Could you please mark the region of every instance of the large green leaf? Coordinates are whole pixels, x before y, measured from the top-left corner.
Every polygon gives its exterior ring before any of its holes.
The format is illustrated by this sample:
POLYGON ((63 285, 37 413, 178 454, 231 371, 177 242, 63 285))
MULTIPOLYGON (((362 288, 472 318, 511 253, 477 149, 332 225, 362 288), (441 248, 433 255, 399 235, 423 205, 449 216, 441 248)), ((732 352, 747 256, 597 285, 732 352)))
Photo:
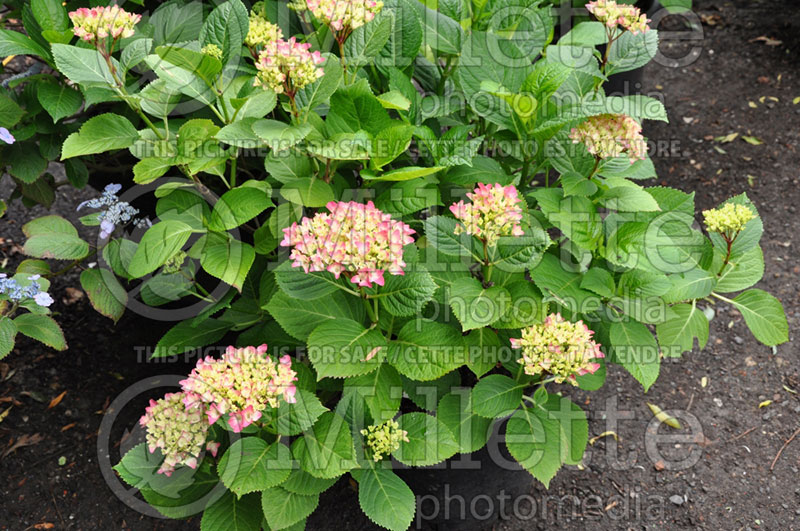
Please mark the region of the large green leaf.
POLYGON ((215 342, 222 338, 234 323, 213 319, 207 319, 193 327, 191 320, 183 321, 172 327, 158 342, 152 356, 154 358, 181 355, 187 351, 202 347, 215 342))
POLYGON ((240 497, 231 492, 227 492, 205 510, 200 523, 200 531, 257 531, 261 530, 262 514, 259 504, 259 498, 257 494, 252 494, 240 497))
POLYGON ((388 361, 402 374, 413 380, 422 381, 434 380, 458 368, 466 362, 465 344, 460 332, 452 326, 422 319, 410 321, 401 328, 396 339, 391 341, 389 345, 388 361))
MULTIPOLYGON (((53 44, 51 48, 59 71, 72 81, 76 83, 99 83, 105 85, 114 85, 115 82, 107 63, 101 54, 95 48, 82 48, 65 44, 53 44)), ((115 64, 115 68, 119 69, 119 65, 115 64)), ((117 61, 112 59, 112 65, 117 61)))
POLYGON ((356 455, 350 425, 340 416, 332 412, 324 412, 311 429, 306 431, 303 436, 295 441, 292 447, 293 454, 300 463, 303 470, 315 477, 323 479, 330 479, 341 475, 357 466, 356 455))
POLYGON ((452 256, 464 257, 468 257, 475 260, 482 261, 483 257, 477 251, 474 238, 466 233, 456 234, 455 232, 458 222, 452 218, 440 216, 433 216, 426 219, 424 224, 426 237, 432 246, 441 253, 452 256))
POLYGON ((307 300, 314 300, 334 292, 341 288, 342 284, 329 272, 306 272, 300 267, 294 268, 290 260, 284 262, 277 267, 275 271, 275 279, 283 292, 292 297, 307 300))
POLYGON ((333 190, 330 185, 322 180, 315 177, 303 177, 285 183, 280 191, 282 196, 290 202, 308 207, 320 207, 324 206, 329 202, 335 200, 335 195, 333 190))
POLYGON ((240 0, 228 0, 216 7, 206 19, 200 32, 200 39, 201 45, 216 44, 223 52, 222 64, 226 64, 231 58, 238 58, 241 52, 242 44, 248 32, 249 22, 247 9, 240 0))
POLYGON ((391 314, 397 316, 411 316, 417 314, 432 297, 437 288, 436 284, 430 274, 423 269, 418 268, 408 271, 403 275, 395 275, 385 274, 385 285, 377 289, 377 293, 368 297, 379 299, 382 307, 391 314))
POLYGON ((39 44, 20 32, 11 30, 0 29, 0 57, 6 57, 16 55, 32 55, 48 59, 50 55, 48 51, 39 44))
POLYGON ((268 194, 269 190, 267 186, 250 186, 246 184, 225 192, 215 204, 209 224, 210 230, 221 231, 235 228, 250 220, 268 208, 273 204, 268 194))
POLYGON ((348 296, 343 293, 335 292, 321 298, 313 300, 296 299, 287 295, 282 291, 278 289, 265 308, 287 333, 304 342, 315 328, 326 321, 344 318, 359 322, 363 322, 365 311, 363 304, 355 298, 351 298, 352 303, 348 300, 348 296))
POLYGON ((227 487, 239 496, 256 491, 260 491, 282 484, 288 477, 292 467, 292 463, 289 448, 279 442, 269 444, 259 437, 245 437, 239 439, 232 444, 221 458, 217 466, 220 478, 227 487))
POLYGON ((370 63, 381 51, 391 36, 391 21, 389 17, 379 14, 375 19, 368 24, 363 25, 352 32, 345 44, 345 54, 348 70, 354 72, 370 63))
POLYGON ((493 420, 476 414, 474 410, 474 400, 469 392, 463 393, 454 392, 443 396, 439 403, 436 414, 440 421, 450 429, 459 445, 460 453, 470 453, 478 450, 485 445, 491 432, 493 420))
POLYGON ((455 455, 459 450, 459 446, 453 435, 444 423, 435 417, 421 412, 414 412, 400 416, 397 420, 399 428, 407 432, 408 442, 401 441, 399 448, 391 454, 400 462, 410 466, 427 466, 436 464, 455 455))
POLYGON ((757 283, 763 276, 765 267, 763 253, 760 247, 756 246, 729 260, 728 264, 722 266, 723 257, 717 252, 712 266, 714 271, 720 271, 714 291, 725 293, 739 291, 750 287, 757 283))
POLYGON ((378 463, 365 468, 360 476, 358 494, 360 506, 369 519, 381 526, 392 531, 405 531, 410 525, 414 517, 416 506, 416 499, 414 494, 405 482, 389 469, 383 468, 378 463))
POLYGON ((342 318, 324 322, 315 328, 308 337, 308 357, 317 372, 318 380, 326 377, 343 378, 361 375, 374 371, 386 357, 386 341, 382 334, 374 328, 366 329, 360 323, 347 319, 342 318))
POLYGON ((463 331, 467 331, 488 326, 495 322, 505 314, 510 303, 510 295, 506 289, 498 286, 486 288, 476 279, 469 277, 459 279, 453 282, 449 296, 449 304, 461 324, 463 331))
MULTIPOLYGON (((324 412, 328 410, 320 401, 315 394, 304 389, 297 389, 295 396, 295 402, 291 404, 282 400, 275 414, 275 429, 281 435, 292 436, 297 435, 311 427, 324 412)), ((295 368, 302 365, 295 364, 295 368)))
POLYGON ((201 266, 206 272, 241 291, 246 278, 255 258, 255 252, 252 246, 235 239, 229 233, 209 232, 202 247, 200 259, 201 266))
POLYGON ((653 335, 645 325, 636 321, 621 321, 612 323, 609 334, 611 344, 609 349, 610 353, 610 360, 621 365, 637 379, 647 391, 656 380, 660 370, 660 353, 653 335))
POLYGON ((303 495, 288 491, 280 487, 274 487, 263 491, 261 496, 263 514, 271 529, 277 530, 284 529, 304 520, 316 509, 319 502, 319 494, 303 495))
POLYGON ((35 219, 25 224, 22 228, 23 232, 28 238, 23 248, 25 254, 39 258, 49 258, 78 260, 87 256, 89 252, 89 245, 78 237, 78 232, 70 222, 60 216, 50 215, 35 219))
POLYGON ((192 228, 183 222, 168 219, 160 222, 149 228, 143 236, 128 267, 128 273, 133 278, 142 277, 154 271, 179 251, 188 240, 192 232, 192 228))
POLYGON ((788 323, 781 302, 776 298, 763 290, 754 289, 743 292, 730 302, 741 312, 747 325, 757 340, 769 346, 773 346, 788 341, 788 323))
POLYGON ((635 35, 629 31, 625 31, 611 46, 608 57, 608 62, 605 73, 609 75, 636 69, 648 64, 658 53, 658 30, 652 29, 635 35))
POLYGON ((12 319, 6 316, 0 316, 0 360, 10 353, 14 346, 15 342, 15 337, 17 333, 17 328, 12 319))
POLYGON ((128 300, 127 293, 121 285, 114 274, 108 269, 95 268, 84 270, 80 276, 80 283, 95 310, 116 322, 123 314, 128 300))
POLYGON ((300 125, 290 125, 276 120, 268 119, 262 119, 254 122, 251 126, 254 133, 274 151, 279 152, 292 147, 302 140, 312 131, 312 127, 307 123, 300 125))
POLYGON ((326 103, 334 92, 335 92, 342 80, 343 74, 339 58, 330 54, 326 54, 323 66, 324 75, 315 82, 300 89, 296 96, 296 102, 299 108, 306 111, 312 110, 321 104, 326 103))
POLYGON ((37 97, 39 102, 52 118, 55 123, 62 118, 73 115, 80 108, 83 101, 81 93, 65 85, 54 83, 46 82, 37 84, 37 97))
POLYGON ((83 155, 101 153, 111 150, 129 148, 139 139, 139 133, 129 121, 122 116, 111 113, 106 113, 90 119, 83 124, 78 132, 73 133, 67 137, 62 148, 62 160, 83 155))
POLYGON ((520 406, 524 387, 528 384, 521 384, 505 375, 493 374, 481 379, 472 390, 472 402, 475 413, 487 418, 497 418, 507 416, 520 406))
POLYGON ((684 352, 691 351, 694 346, 694 339, 697 338, 700 349, 704 348, 708 340, 709 330, 709 324, 704 312, 693 304, 679 304, 671 307, 671 311, 677 316, 657 325, 656 329, 659 345, 664 356, 671 357, 678 357, 684 352))
POLYGON ((14 324, 18 332, 57 350, 67 350, 67 344, 62 331, 57 322, 50 317, 46 315, 30 313, 24 313, 14 318, 14 324))
POLYGON ((344 391, 351 390, 359 395, 365 402, 373 419, 378 423, 393 419, 400 407, 403 391, 401 377, 393 366, 383 362, 377 370, 367 374, 345 380, 344 391))
POLYGON ((580 408, 569 400, 556 395, 548 395, 547 401, 534 407, 520 409, 508 421, 506 433, 506 446, 513 457, 529 472, 547 487, 562 464, 576 464, 580 463, 588 441, 588 425, 585 414, 580 408))
POLYGON ((570 310, 580 312, 584 307, 586 300, 595 298, 591 293, 580 288, 582 275, 569 270, 567 265, 563 263, 556 257, 550 254, 545 254, 541 262, 531 273, 531 278, 545 296, 545 302, 549 299, 570 310))

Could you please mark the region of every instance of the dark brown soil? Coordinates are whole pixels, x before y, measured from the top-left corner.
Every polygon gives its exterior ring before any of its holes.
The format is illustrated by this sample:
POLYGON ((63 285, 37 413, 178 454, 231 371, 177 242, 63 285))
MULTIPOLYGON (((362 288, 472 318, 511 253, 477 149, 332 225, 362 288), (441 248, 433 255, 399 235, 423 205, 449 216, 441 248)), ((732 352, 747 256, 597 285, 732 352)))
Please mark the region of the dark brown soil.
MULTIPOLYGON (((624 371, 612 367, 604 389, 590 393, 567 391, 590 415, 590 437, 614 430, 620 438, 602 437, 591 447, 586 467, 561 470, 548 491, 532 481, 529 498, 516 500, 518 516, 532 515, 489 525, 496 530, 561 529, 800 529, 800 436, 787 446, 771 470, 779 450, 800 425, 800 391, 799 351, 793 341, 772 349, 755 342, 737 311, 717 304, 708 347, 673 361, 664 361, 659 381, 648 394, 624 371), (659 435, 689 434, 683 441, 663 441, 647 454, 648 426, 652 418, 647 401, 674 412, 686 426, 679 432, 661 426, 659 435), (692 466, 674 469, 695 452, 692 466)), ((800 202, 800 105, 791 101, 800 95, 800 13, 792 1, 699 0, 695 12, 703 21, 703 39, 687 43, 661 43, 664 55, 682 57, 691 46, 700 46, 699 59, 681 68, 649 65, 644 90, 662 93, 672 123, 647 124, 645 132, 655 143, 659 183, 695 192, 698 209, 713 207, 726 197, 746 191, 764 216, 766 273, 759 286, 780 297, 785 307, 793 340, 800 320, 800 293, 798 289, 800 233, 797 206, 800 202), (713 138, 739 132, 733 143, 717 143, 713 138), (740 139, 744 135, 758 137, 764 144, 754 146, 740 139)), ((128 386, 152 375, 186 373, 186 364, 141 363, 135 347, 152 345, 166 326, 127 314, 117 326, 92 311, 85 298, 68 305, 62 299, 68 286, 77 286, 77 277, 69 274, 55 283, 57 319, 63 324, 71 349, 60 354, 23 339, 0 366, 0 414, 12 407, 0 425, 0 456, 20 441, 36 442, 0 458, 0 529, 169 529, 199 529, 199 518, 182 523, 146 517, 123 504, 107 485, 98 466, 97 435, 104 409, 128 386), (67 391, 60 403, 49 410, 50 400, 67 391)), ((358 514, 356 494, 345 480, 323 495, 320 509, 309 521, 308 529, 367 529, 369 524, 358 514)), ((23 242, 20 225, 45 211, 13 207, 0 222, 0 257, 13 265, 21 259, 13 244, 23 242)), ((85 194, 70 191, 60 194, 54 210, 67 216, 85 194)), ((141 397, 123 412, 118 424, 132 426, 145 399, 141 397)), ((1 197, 9 195, 8 181, 0 181, 1 197)), ((118 445, 124 433, 114 431, 110 440, 118 445)), ((506 513, 515 513, 513 500, 506 502, 506 513)), ((664 23, 673 29, 681 29, 674 19, 664 23)), ((119 446, 111 449, 115 461, 119 446)))

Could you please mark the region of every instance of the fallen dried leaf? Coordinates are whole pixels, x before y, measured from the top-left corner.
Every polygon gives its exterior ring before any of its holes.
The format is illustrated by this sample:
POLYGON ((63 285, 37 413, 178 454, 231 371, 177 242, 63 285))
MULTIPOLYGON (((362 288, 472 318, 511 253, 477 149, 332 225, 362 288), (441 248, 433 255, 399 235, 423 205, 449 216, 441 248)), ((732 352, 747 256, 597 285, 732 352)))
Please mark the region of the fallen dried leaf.
POLYGON ((31 435, 27 434, 20 436, 16 443, 12 444, 3 454, 2 457, 4 458, 12 453, 18 449, 27 446, 31 446, 39 443, 45 439, 40 433, 36 433, 31 435))
POLYGON ((782 44, 782 40, 775 39, 763 35, 747 41, 751 43, 756 42, 762 42, 766 45, 771 46, 778 46, 782 44))
POLYGON ((752 188, 754 185, 754 183, 757 178, 758 177, 748 174, 747 173, 747 177, 748 185, 752 188))
POLYGON ((617 441, 619 441, 619 437, 617 433, 613 431, 605 431, 599 435, 591 438, 589 441, 589 445, 594 445, 596 441, 607 436, 611 436, 617 441))
POLYGON ((41 530, 54 529, 55 525, 51 523, 41 523, 33 525, 33 529, 37 530, 41 530))
POLYGON ((794 105, 798 105, 796 104, 800 103, 800 97, 796 97, 792 100, 794 105))
POLYGON ((771 400, 766 400, 759 403, 758 408, 763 408, 768 406, 772 404, 774 402, 771 400))
POLYGON ((665 463, 661 460, 660 460, 655 463, 654 462, 654 466, 655 470, 659 471, 663 471, 665 468, 665 463))
POLYGON ((14 406, 9 406, 6 410, 1 413, 0 414, 0 424, 6 418, 13 407, 14 406))
POLYGON ((727 143, 731 142, 737 138, 739 134, 736 132, 734 132, 727 135, 722 136, 714 137, 714 141, 722 143, 727 143))
POLYGON ((67 393, 67 391, 66 390, 51 400, 49 404, 47 409, 51 409, 55 407, 62 401, 64 397, 67 393))
POLYGON ((749 107, 753 108, 757 108, 757 104, 756 103, 752 101, 748 101, 748 103, 749 107))
POLYGON ((748 143, 752 145, 762 145, 763 141, 756 137, 752 136, 742 136, 742 139, 748 143))
POLYGON ((708 379, 705 375, 703 378, 702 376, 700 383, 702 388, 705 388, 708 384, 708 379))
POLYGON ((62 298, 62 302, 66 305, 70 305, 74 304, 84 298, 85 295, 83 291, 79 289, 71 287, 65 288, 66 296, 62 298))
POLYGON ((59 430, 62 432, 64 432, 76 426, 76 422, 74 422, 64 426, 59 430))
POLYGON ((45 397, 40 393, 36 391, 22 391, 19 395, 27 396, 38 402, 43 403, 46 401, 45 397))
POLYGON ((677 429, 681 429, 681 425, 679 421, 674 417, 663 411, 659 406, 650 403, 646 403, 657 420, 673 428, 677 429))

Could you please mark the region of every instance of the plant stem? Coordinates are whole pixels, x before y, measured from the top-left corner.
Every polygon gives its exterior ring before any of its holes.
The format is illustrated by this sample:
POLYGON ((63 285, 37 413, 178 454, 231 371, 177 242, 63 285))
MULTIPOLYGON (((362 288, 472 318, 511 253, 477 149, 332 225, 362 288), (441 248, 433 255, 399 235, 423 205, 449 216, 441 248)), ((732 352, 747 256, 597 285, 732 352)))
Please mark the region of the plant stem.
POLYGON ((375 309, 368 299, 366 294, 362 288, 360 288, 360 295, 363 301, 368 315, 370 319, 373 324, 378 322, 377 313, 377 299, 375 299, 375 309))
POLYGON ((229 187, 232 188, 236 187, 236 180, 237 162, 237 158, 235 155, 231 157, 230 178, 229 187))
POLYGON ((599 167, 600 162, 601 158, 597 156, 595 156, 595 163, 591 172, 588 178, 590 180, 595 174, 599 167))

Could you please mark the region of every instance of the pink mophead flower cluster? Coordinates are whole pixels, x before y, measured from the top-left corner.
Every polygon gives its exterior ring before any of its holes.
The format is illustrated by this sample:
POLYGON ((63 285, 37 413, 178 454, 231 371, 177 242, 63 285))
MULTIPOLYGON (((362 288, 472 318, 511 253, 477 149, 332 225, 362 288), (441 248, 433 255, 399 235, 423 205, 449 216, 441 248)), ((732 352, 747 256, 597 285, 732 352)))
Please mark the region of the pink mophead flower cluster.
POLYGON ((204 448, 216 456, 220 443, 206 440, 209 426, 204 420, 205 410, 202 404, 193 404, 188 407, 185 403, 185 393, 180 393, 169 393, 157 401, 151 400, 139 422, 147 430, 146 441, 151 454, 160 448, 165 458, 157 472, 170 476, 177 466, 185 465, 196 469, 198 458, 204 448))
POLYGON ((127 38, 134 35, 134 27, 141 19, 141 15, 127 12, 117 5, 101 6, 90 8, 80 8, 68 14, 74 26, 73 31, 76 36, 87 42, 95 42, 99 39, 104 39, 109 36, 116 40, 118 37, 127 38))
POLYGON ((623 114, 602 114, 591 117, 570 131, 569 138, 575 143, 583 143, 591 154, 602 159, 613 158, 623 154, 627 155, 631 163, 644 159, 647 152, 647 144, 641 133, 642 127, 635 119, 623 114))
POLYGON ((238 432, 261 418, 263 409, 277 408, 281 399, 289 403, 294 403, 296 390, 294 383, 297 379, 296 372, 291 369, 291 360, 288 355, 284 356, 276 363, 267 354, 267 344, 257 347, 235 348, 230 346, 220 360, 209 357, 200 360, 187 378, 180 382, 184 392, 184 403, 187 408, 201 403, 205 409, 209 425, 214 424, 222 415, 227 415, 227 421, 233 432, 238 432))
POLYGON ((312 218, 305 217, 300 222, 284 229, 285 236, 280 246, 293 247, 290 255, 293 267, 301 267, 307 272, 329 271, 338 278, 343 272, 357 285, 370 288, 373 283, 383 286, 385 270, 394 275, 404 275, 403 247, 413 242, 414 230, 405 224, 378 210, 370 200, 366 205, 355 202, 330 202, 326 205, 330 213, 318 213, 312 218))
POLYGON ((293 95, 296 91, 322 77, 324 73, 322 69, 317 66, 325 61, 318 51, 310 52, 311 43, 298 43, 295 37, 291 37, 288 41, 282 39, 268 40, 263 43, 263 49, 259 54, 256 66, 258 72, 253 85, 270 89, 278 93, 285 93, 293 95))
POLYGON ((334 30, 349 32, 373 20, 384 6, 382 0, 306 0, 308 10, 320 21, 334 30))
POLYGON ((644 33, 650 29, 648 23, 650 22, 644 14, 641 14, 640 9, 631 5, 619 4, 614 0, 596 0, 586 4, 587 10, 593 14, 597 19, 609 28, 613 29, 619 26, 624 30, 628 30, 633 34, 644 33))
POLYGON ((565 320, 559 313, 549 315, 544 322, 521 330, 522 338, 510 339, 512 347, 522 351, 522 358, 517 361, 523 365, 526 374, 537 375, 545 372, 551 374, 557 384, 566 381, 577 386, 576 376, 593 373, 601 366, 594 360, 604 357, 599 345, 591 339, 594 333, 581 320, 575 323, 565 320))
POLYGON ((494 245, 501 236, 520 236, 524 234, 520 224, 523 214, 518 191, 513 185, 503 186, 497 183, 487 185, 480 182, 475 190, 466 194, 472 203, 466 203, 462 200, 449 207, 453 214, 462 224, 456 227, 456 235, 465 232, 481 239, 489 245, 494 245))

